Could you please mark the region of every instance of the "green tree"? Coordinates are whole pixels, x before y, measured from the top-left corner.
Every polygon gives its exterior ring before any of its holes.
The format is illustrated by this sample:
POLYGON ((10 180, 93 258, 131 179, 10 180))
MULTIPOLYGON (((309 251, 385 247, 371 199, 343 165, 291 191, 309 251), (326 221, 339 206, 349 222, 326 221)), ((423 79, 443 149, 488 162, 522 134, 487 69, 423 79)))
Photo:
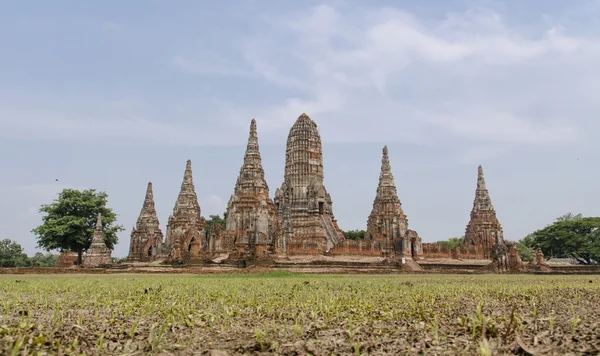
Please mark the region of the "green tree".
POLYGON ((209 238, 210 234, 213 228, 216 224, 219 224, 224 230, 226 227, 226 217, 227 213, 226 212, 223 214, 223 218, 221 218, 219 214, 215 215, 209 215, 209 219, 206 222, 206 233, 209 238))
POLYGON ((34 256, 30 258, 30 265, 34 267, 55 267, 58 257, 58 255, 49 253, 44 255, 43 253, 39 252, 37 252, 34 256))
POLYGON ((581 213, 577 214, 573 214, 570 212, 566 214, 557 218, 556 221, 558 222, 573 221, 583 219, 583 217, 581 213))
POLYGON ((449 248, 455 248, 464 244, 464 236, 460 237, 451 237, 451 238, 447 240, 440 241, 436 242, 441 245, 446 246, 449 248))
POLYGON ((349 230, 347 231, 343 231, 343 234, 345 239, 354 240, 363 240, 365 236, 366 233, 365 230, 349 230))
POLYGON ((25 267, 29 265, 29 261, 28 256, 24 253, 21 245, 9 239, 0 240, 0 267, 25 267))
POLYGON ((531 257, 531 248, 524 243, 523 240, 518 241, 515 246, 519 253, 523 261, 529 261, 531 257))
POLYGON ((127 262, 127 257, 112 257, 112 263, 114 264, 118 264, 122 263, 127 262))
POLYGON ((563 258, 571 257, 577 259, 580 263, 592 264, 600 262, 600 217, 581 217, 577 215, 568 214, 556 220, 555 223, 533 233, 533 246, 537 248, 541 248, 545 256, 549 256, 563 258))
POLYGON ((226 213, 223 214, 223 219, 219 214, 213 215, 209 215, 209 219, 206 222, 206 227, 208 231, 211 228, 216 224, 220 224, 223 229, 227 228, 226 227, 226 223, 225 216, 226 218, 226 213))
POLYGON ((122 225, 113 225, 116 219, 116 215, 111 209, 106 207, 108 195, 104 192, 98 192, 94 189, 81 191, 70 189, 64 189, 52 204, 42 205, 40 212, 45 214, 42 219, 44 223, 31 231, 37 236, 38 246, 47 250, 62 249, 70 250, 78 253, 77 264, 81 264, 83 252, 90 246, 98 214, 101 213, 105 242, 109 249, 113 249, 118 240, 116 233, 123 230, 122 225))

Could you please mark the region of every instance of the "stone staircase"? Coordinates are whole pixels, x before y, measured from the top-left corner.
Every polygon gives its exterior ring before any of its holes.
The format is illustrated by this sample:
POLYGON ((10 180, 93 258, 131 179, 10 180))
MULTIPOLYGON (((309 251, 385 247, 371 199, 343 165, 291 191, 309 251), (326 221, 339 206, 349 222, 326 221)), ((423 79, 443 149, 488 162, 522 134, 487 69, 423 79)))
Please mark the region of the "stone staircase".
POLYGON ((323 225, 325 228, 326 233, 327 237, 327 249, 330 250, 334 247, 339 243, 340 239, 335 228, 331 219, 329 216, 321 215, 321 218, 323 222, 323 225))

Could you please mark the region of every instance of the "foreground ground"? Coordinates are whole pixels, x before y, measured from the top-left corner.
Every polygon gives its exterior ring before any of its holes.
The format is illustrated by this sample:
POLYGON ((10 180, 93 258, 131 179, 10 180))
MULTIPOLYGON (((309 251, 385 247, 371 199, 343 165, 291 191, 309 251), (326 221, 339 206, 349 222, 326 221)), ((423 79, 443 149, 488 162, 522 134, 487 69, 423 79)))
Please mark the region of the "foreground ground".
POLYGON ((283 354, 393 354, 416 353, 439 354, 599 354, 600 348, 600 276, 462 275, 300 275, 281 272, 264 274, 196 275, 0 275, 0 354, 58 353, 67 354, 245 354, 260 353, 283 354))

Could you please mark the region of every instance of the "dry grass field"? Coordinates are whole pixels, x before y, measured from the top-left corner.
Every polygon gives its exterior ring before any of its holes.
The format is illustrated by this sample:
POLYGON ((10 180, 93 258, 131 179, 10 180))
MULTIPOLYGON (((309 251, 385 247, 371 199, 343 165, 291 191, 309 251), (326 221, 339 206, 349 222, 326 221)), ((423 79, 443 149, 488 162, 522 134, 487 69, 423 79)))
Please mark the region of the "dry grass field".
POLYGON ((600 348, 600 276, 472 275, 304 275, 277 272, 273 273, 200 275, 117 274, 113 275, 0 275, 0 346, 2 354, 106 354, 282 354, 286 355, 375 354, 425 353, 430 354, 599 354, 600 348))

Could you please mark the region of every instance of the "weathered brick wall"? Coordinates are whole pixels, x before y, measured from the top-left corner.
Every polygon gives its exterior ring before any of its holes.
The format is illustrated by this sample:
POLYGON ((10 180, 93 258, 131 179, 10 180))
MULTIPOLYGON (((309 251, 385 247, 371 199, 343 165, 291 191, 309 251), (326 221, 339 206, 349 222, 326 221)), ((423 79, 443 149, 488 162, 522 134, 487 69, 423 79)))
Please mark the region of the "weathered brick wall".
POLYGON ((472 245, 470 246, 461 245, 455 249, 457 252, 457 258, 464 259, 485 259, 485 252, 483 246, 472 245))
POLYGON ((423 253, 422 258, 439 258, 462 259, 485 259, 484 250, 481 246, 473 246, 475 245, 468 246, 462 245, 458 247, 454 248, 450 248, 446 246, 435 243, 423 243, 422 245, 423 253))
POLYGON ((332 251, 332 255, 348 255, 371 256, 382 256, 381 243, 376 241, 344 240, 337 245, 332 251))
POLYGON ((423 253, 422 257, 427 258, 452 258, 452 253, 451 249, 446 246, 435 243, 423 243, 422 246, 423 253))
POLYGON ((326 250, 326 245, 322 242, 307 240, 303 240, 299 241, 289 241, 287 244, 287 255, 322 255, 326 250))
POLYGON ((67 268, 73 266, 76 262, 78 257, 77 253, 74 252, 62 251, 57 260, 56 267, 59 268, 67 268))

